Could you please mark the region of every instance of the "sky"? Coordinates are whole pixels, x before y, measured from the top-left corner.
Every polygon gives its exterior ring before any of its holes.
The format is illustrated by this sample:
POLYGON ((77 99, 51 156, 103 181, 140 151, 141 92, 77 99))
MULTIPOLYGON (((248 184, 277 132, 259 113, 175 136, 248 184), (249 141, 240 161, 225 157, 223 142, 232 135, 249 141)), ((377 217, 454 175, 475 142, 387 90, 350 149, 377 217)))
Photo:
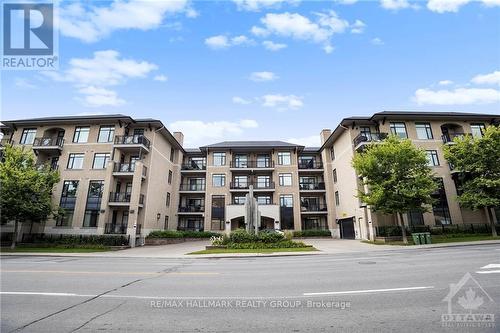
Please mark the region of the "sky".
POLYGON ((327 1, 271 0, 208 1, 100 1, 69 1, 59 3, 59 69, 55 71, 1 71, 1 120, 60 115, 125 114, 133 117, 159 119, 172 131, 184 131, 186 148, 228 140, 282 140, 310 146, 320 146, 319 132, 325 128, 335 128, 343 117, 368 115, 385 110, 461 111, 500 114, 500 0, 434 0, 413 2, 405 0, 361 1, 349 0, 327 1))

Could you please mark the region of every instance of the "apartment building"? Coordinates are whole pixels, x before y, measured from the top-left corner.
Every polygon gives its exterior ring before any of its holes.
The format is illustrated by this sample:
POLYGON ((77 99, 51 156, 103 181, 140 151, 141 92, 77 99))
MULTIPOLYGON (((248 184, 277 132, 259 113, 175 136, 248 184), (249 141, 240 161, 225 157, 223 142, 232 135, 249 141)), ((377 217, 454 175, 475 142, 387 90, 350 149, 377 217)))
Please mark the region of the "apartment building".
MULTIPOLYGON (((252 192, 257 201, 262 229, 302 230, 329 229, 334 238, 374 238, 376 226, 396 225, 395 217, 376 213, 357 199, 360 181, 350 162, 355 153, 381 141, 390 134, 410 139, 417 146, 427 151, 429 162, 441 182, 440 190, 435 193, 436 203, 428 213, 413 212, 404 217, 407 225, 441 225, 471 223, 490 223, 484 211, 469 211, 459 206, 456 200, 458 177, 443 157, 443 145, 453 144, 453 137, 465 135, 480 136, 486 126, 500 124, 500 115, 441 112, 380 112, 368 117, 345 117, 335 129, 320 132, 322 147, 308 147, 280 141, 226 141, 195 148, 182 148, 183 136, 181 132, 170 133, 160 120, 136 119, 123 115, 58 117, 3 121, 0 128, 3 134, 0 148, 6 144, 21 145, 33 150, 39 163, 47 163, 60 171, 61 180, 53 192, 54 203, 66 212, 62 217, 39 224, 23 225, 23 232, 62 234, 95 234, 128 235, 132 245, 141 241, 152 230, 182 230, 227 232, 245 226, 244 204, 248 193, 252 192)), ((500 221, 500 210, 496 209, 496 222, 500 221)), ((9 226, 2 226, 4 232, 9 226)))
MULTIPOLYGON (((456 200, 458 180, 457 174, 444 158, 443 146, 453 144, 453 139, 458 136, 471 135, 476 137, 481 136, 486 126, 493 125, 499 126, 500 115, 478 114, 451 112, 402 112, 385 111, 374 114, 370 117, 354 117, 344 118, 335 130, 322 130, 321 135, 322 145, 321 150, 324 163, 327 194, 327 203, 333 207, 333 214, 329 216, 329 225, 337 238, 358 238, 369 239, 375 236, 375 226, 397 225, 396 216, 379 214, 374 212, 357 198, 358 189, 367 190, 360 188, 359 178, 351 164, 355 152, 364 150, 368 145, 376 144, 391 134, 412 140, 413 144, 427 152, 429 163, 441 184, 439 190, 433 195, 436 201, 429 213, 412 212, 404 217, 406 225, 438 225, 482 223, 490 223, 486 211, 472 211, 462 208, 456 200)), ((494 214, 497 224, 500 220, 500 209, 495 209, 494 214)))
POLYGON ((176 223, 180 167, 184 152, 182 145, 182 133, 171 134, 160 121, 152 119, 135 119, 122 115, 57 117, 7 121, 2 121, 2 147, 6 144, 20 145, 32 149, 37 158, 37 163, 43 164, 48 163, 53 168, 59 170, 61 180, 53 191, 53 203, 64 210, 64 215, 57 219, 50 219, 44 223, 23 225, 20 233, 77 234, 128 234, 132 245, 152 230, 163 229, 166 223, 176 223))

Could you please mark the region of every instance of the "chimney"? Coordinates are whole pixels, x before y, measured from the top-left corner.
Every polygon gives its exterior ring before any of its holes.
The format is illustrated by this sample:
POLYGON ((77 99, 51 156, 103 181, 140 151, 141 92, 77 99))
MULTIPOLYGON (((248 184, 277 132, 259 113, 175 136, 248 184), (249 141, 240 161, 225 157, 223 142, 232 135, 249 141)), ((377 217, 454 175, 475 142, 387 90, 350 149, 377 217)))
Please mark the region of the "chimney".
POLYGON ((173 132, 173 134, 174 138, 178 141, 181 146, 183 146, 184 136, 182 132, 173 132))
POLYGON ((332 133, 331 129, 323 129, 320 134, 321 140, 321 141, 322 146, 330 136, 332 133))

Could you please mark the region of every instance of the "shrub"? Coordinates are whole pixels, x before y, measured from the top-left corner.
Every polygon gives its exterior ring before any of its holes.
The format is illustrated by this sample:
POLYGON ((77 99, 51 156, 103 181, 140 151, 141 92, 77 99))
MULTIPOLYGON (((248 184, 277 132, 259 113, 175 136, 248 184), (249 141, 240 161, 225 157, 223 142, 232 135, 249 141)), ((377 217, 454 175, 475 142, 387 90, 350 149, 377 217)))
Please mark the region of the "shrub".
POLYGON ((153 231, 146 237, 151 238, 210 238, 214 236, 220 236, 220 234, 219 233, 203 231, 182 231, 168 230, 165 230, 161 231, 153 231))
POLYGON ((274 243, 279 242, 285 240, 285 236, 283 234, 276 232, 259 232, 257 235, 257 240, 261 242, 268 243, 274 243))
POLYGON ((281 240, 283 241, 271 243, 257 242, 236 243, 230 242, 226 245, 230 249, 263 249, 284 248, 298 248, 307 247, 307 245, 302 242, 299 242, 287 240, 281 240))
POLYGON ((331 236, 331 234, 330 230, 304 230, 300 231, 294 231, 293 234, 294 237, 316 237, 331 236))
POLYGON ((96 235, 61 235, 41 234, 33 237, 33 243, 38 245, 42 244, 46 244, 50 246, 55 245, 65 245, 69 246, 80 245, 115 246, 123 246, 128 245, 128 238, 124 236, 96 235))
POLYGON ((244 229, 238 229, 236 230, 231 232, 230 236, 229 237, 229 242, 234 243, 248 243, 258 241, 258 237, 255 235, 249 233, 244 229))

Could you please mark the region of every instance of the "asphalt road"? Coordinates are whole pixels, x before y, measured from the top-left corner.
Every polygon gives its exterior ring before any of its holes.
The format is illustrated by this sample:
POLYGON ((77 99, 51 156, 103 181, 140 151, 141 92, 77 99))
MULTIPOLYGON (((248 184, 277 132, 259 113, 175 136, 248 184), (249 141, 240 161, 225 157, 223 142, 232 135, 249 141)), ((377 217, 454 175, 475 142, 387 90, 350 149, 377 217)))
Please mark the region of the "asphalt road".
POLYGON ((209 259, 166 259, 21 256, 1 257, 1 332, 184 332, 458 332, 500 332, 500 245, 482 245, 435 249, 401 250, 351 254, 280 257, 209 259), (453 288, 449 307, 445 298, 450 292, 450 284, 459 284, 453 288))

